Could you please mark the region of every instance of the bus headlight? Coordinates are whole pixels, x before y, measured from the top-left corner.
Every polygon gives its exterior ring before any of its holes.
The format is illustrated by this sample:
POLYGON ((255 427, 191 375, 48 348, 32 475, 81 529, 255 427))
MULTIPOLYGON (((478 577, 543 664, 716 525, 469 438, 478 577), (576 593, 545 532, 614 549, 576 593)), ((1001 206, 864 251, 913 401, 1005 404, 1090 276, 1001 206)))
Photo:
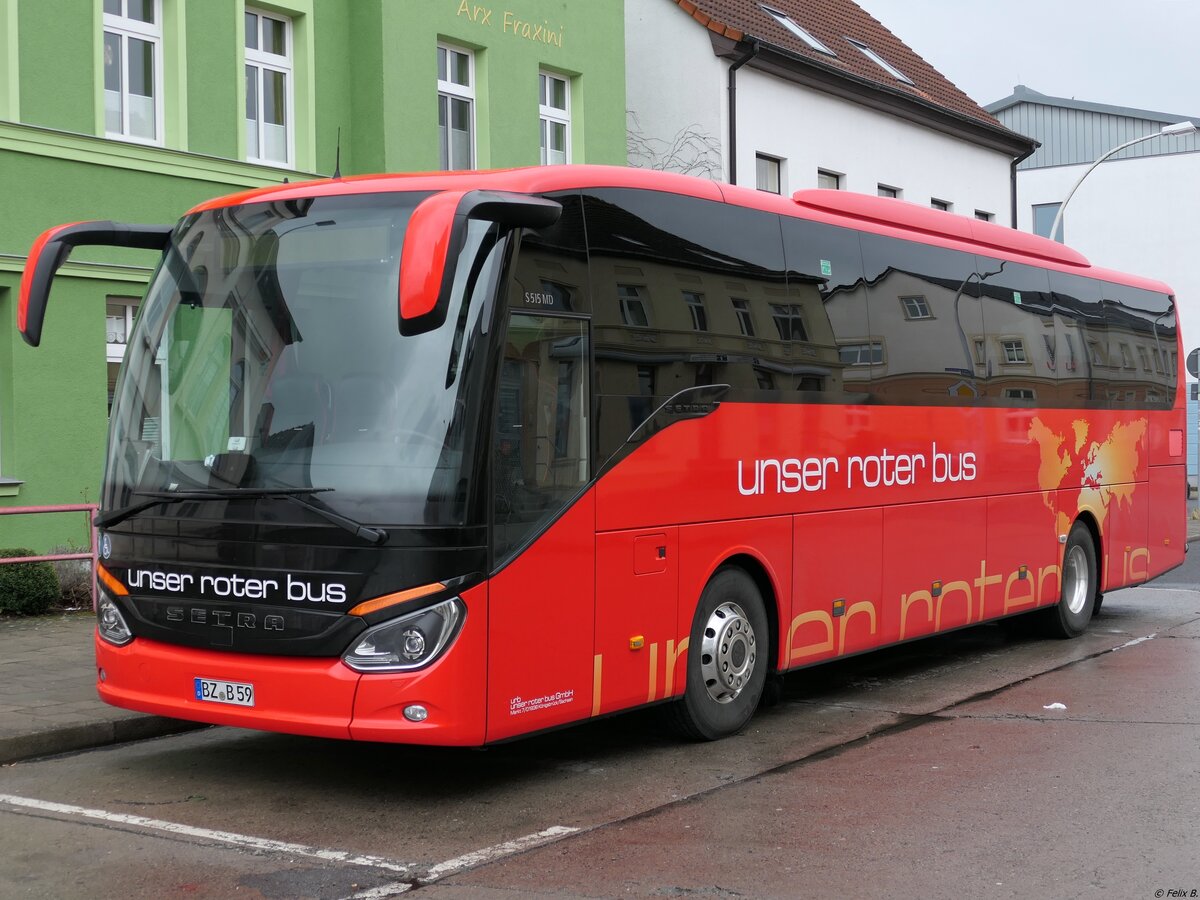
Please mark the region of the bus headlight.
POLYGON ((133 635, 128 627, 120 610, 104 590, 99 590, 98 595, 97 611, 98 631, 101 637, 107 642, 117 646, 122 646, 128 643, 133 639, 133 635))
POLYGON ((451 598, 435 605, 378 625, 366 631, 343 657, 344 664, 358 672, 388 672, 412 670, 423 667, 437 658, 453 639, 465 615, 465 607, 458 598, 451 598))

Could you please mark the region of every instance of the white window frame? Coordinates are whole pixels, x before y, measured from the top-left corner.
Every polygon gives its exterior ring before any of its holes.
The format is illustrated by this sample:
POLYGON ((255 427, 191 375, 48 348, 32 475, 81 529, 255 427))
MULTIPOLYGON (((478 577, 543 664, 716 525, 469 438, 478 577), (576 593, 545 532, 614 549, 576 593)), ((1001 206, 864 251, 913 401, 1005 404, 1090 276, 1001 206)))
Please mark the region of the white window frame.
MULTIPOLYGON (((135 143, 154 146, 162 146, 164 142, 164 101, 162 0, 153 0, 155 23, 149 24, 123 15, 119 16, 102 12, 101 54, 104 54, 104 34, 111 33, 119 37, 121 48, 121 131, 109 131, 105 122, 105 137, 135 143), (152 139, 130 134, 129 72, 128 42, 130 38, 147 42, 153 46, 153 76, 155 135, 152 139)), ((122 11, 128 11, 127 0, 120 0, 122 11)), ((102 96, 106 91, 102 82, 101 86, 102 96)))
POLYGON ((618 283, 616 286, 622 314, 622 324, 628 327, 652 327, 653 325, 647 291, 644 285, 625 283, 618 283), (632 321, 635 317, 632 313, 635 308, 640 310, 645 323, 641 324, 632 321))
MULTIPOLYGON (((477 148, 476 101, 475 88, 476 82, 476 64, 474 51, 459 46, 438 41, 437 50, 447 52, 447 71, 450 72, 450 54, 458 53, 465 56, 468 61, 468 85, 461 85, 455 82, 438 78, 437 82, 439 102, 442 97, 447 97, 447 119, 446 152, 448 171, 452 171, 475 168, 477 148), (464 165, 459 165, 452 155, 453 143, 451 139, 452 121, 452 102, 455 98, 468 103, 470 124, 469 147, 469 158, 464 165)), ((439 147, 439 167, 440 163, 440 145, 439 147)))
POLYGON ((293 20, 289 17, 248 6, 243 10, 246 15, 258 16, 257 50, 246 47, 243 39, 243 73, 246 66, 254 66, 258 68, 256 122, 258 155, 252 155, 247 146, 247 160, 252 163, 280 167, 294 168, 295 154, 295 75, 294 54, 295 50, 293 20), (283 74, 285 79, 285 123, 287 160, 281 161, 267 158, 262 155, 266 125, 263 115, 265 93, 264 71, 272 71, 283 74), (283 56, 266 52, 262 47, 262 22, 265 19, 281 22, 285 25, 285 46, 287 54, 283 56))
POLYGON ((902 194, 902 189, 881 183, 877 184, 877 195, 881 197, 900 199, 902 194))
POLYGON ((704 301, 704 295, 698 292, 685 290, 680 293, 690 312, 692 330, 696 331, 705 332, 709 331, 707 312, 704 301))
POLYGON ((925 320, 934 318, 928 303, 927 298, 923 295, 907 295, 899 297, 906 320, 925 320))
POLYGON ((564 139, 565 143, 563 164, 572 163, 571 78, 545 70, 539 70, 539 121, 540 143, 540 165, 549 165, 548 158, 548 138, 551 124, 562 124, 565 130, 564 139), (552 96, 550 85, 551 80, 561 82, 564 87, 565 108, 556 107, 540 102, 545 84, 545 95, 548 101, 552 96))
POLYGON ((933 197, 930 201, 931 208, 939 211, 952 212, 953 210, 953 203, 939 198, 933 197))
POLYGON ((106 362, 122 362, 139 306, 138 299, 119 296, 107 296, 106 301, 106 362), (124 340, 117 341, 112 339, 117 333, 111 321, 118 318, 107 314, 107 305, 122 306, 121 326, 124 330, 124 340))
POLYGON ((1023 338, 1014 337, 1012 338, 1002 338, 1000 341, 1003 365, 1029 365, 1029 359, 1023 338))

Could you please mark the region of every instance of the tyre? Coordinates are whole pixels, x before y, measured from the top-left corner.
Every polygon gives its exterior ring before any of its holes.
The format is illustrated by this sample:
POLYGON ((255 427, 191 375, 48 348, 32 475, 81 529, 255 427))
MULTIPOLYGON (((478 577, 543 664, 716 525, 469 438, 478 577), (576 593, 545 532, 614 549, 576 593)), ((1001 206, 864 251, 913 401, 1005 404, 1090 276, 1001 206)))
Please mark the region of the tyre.
POLYGON ((1055 607, 1045 610, 1043 622, 1046 631, 1050 636, 1062 638, 1075 638, 1084 632, 1100 602, 1097 551, 1090 531, 1085 524, 1077 520, 1070 531, 1064 552, 1062 568, 1062 583, 1060 599, 1055 607))
POLYGON ((740 568, 723 568, 714 575, 700 597, 690 634, 686 664, 686 684, 684 697, 669 707, 673 725, 686 736, 698 740, 714 740, 739 732, 750 720, 761 699, 769 663, 769 628, 762 597, 753 580, 740 568))

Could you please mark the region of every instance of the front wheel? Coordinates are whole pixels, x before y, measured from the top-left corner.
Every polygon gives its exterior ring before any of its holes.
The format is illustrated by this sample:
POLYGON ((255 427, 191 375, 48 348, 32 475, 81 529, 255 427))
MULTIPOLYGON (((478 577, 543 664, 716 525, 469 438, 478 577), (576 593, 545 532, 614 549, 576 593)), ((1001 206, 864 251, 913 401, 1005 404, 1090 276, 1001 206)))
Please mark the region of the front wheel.
POLYGON ((675 726, 687 736, 700 740, 714 740, 735 733, 745 726, 755 711, 762 695, 769 662, 769 628, 761 595, 753 580, 741 569, 725 568, 715 573, 700 597, 690 634, 686 666, 686 685, 684 697, 670 707, 675 726))
POLYGON ((1084 632, 1099 604, 1100 594, 1096 548, 1090 531, 1083 523, 1077 521, 1072 527, 1065 547, 1062 568, 1061 597, 1055 607, 1045 610, 1043 622, 1049 635, 1062 638, 1075 638, 1084 632))

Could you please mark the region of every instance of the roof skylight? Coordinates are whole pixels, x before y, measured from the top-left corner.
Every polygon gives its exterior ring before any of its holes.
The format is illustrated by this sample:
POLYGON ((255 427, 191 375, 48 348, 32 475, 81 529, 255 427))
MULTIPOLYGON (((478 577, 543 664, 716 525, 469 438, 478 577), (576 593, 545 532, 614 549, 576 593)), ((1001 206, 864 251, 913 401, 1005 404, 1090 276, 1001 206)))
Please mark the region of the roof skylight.
POLYGON ((886 61, 882 57, 863 42, 850 38, 845 38, 849 43, 857 48, 874 63, 896 79, 908 85, 915 85, 912 80, 886 61))
POLYGON ((766 5, 761 5, 761 9, 772 17, 781 25, 801 40, 812 49, 830 56, 836 57, 835 53, 791 19, 787 14, 766 5))

